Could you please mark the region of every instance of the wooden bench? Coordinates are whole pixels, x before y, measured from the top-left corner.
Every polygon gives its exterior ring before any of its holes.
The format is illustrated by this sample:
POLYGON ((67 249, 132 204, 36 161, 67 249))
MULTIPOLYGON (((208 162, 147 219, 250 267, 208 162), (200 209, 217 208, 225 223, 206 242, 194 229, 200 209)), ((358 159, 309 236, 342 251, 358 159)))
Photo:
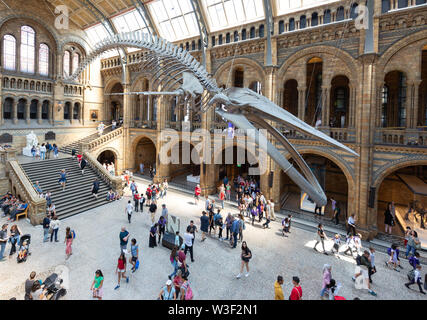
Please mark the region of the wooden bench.
POLYGON ((28 207, 27 207, 24 212, 22 212, 16 215, 16 220, 20 220, 18 219, 22 216, 25 216, 26 219, 28 216, 28 207))

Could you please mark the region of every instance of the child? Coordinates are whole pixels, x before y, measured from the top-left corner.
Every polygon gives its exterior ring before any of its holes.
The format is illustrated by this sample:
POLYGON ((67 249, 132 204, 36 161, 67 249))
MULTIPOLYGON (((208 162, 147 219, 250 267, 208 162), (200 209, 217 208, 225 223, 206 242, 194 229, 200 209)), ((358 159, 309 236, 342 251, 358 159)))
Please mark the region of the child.
POLYGON ((411 227, 407 226, 406 229, 404 242, 404 246, 406 247, 407 243, 411 236, 412 231, 411 227))
POLYGON ((357 233, 353 238, 354 245, 353 249, 356 251, 357 255, 361 255, 362 252, 361 251, 362 247, 361 240, 362 237, 360 233, 357 233))
POLYGON ((283 225, 282 234, 283 236, 288 237, 288 236, 284 234, 289 232, 289 220, 287 217, 282 220, 282 227, 283 225))
POLYGON ((179 247, 180 245, 180 240, 179 231, 176 231, 175 242, 176 243, 174 243, 176 247, 179 247))
POLYGON ((396 251, 397 247, 395 244, 392 244, 391 248, 388 249, 389 259, 389 260, 385 262, 386 266, 388 267, 392 266, 395 271, 400 272, 397 268, 398 264, 400 263, 397 259, 397 255, 396 251))
POLYGON ((420 264, 419 258, 420 256, 420 254, 416 251, 414 256, 411 256, 409 260, 409 264, 413 267, 414 271, 416 268, 416 266, 420 264))
POLYGON ((334 248, 339 256, 339 250, 341 242, 341 238, 339 234, 335 234, 334 238, 334 242, 333 247, 331 250, 332 253, 334 253, 334 248))
POLYGON ((28 248, 27 241, 24 241, 22 246, 21 246, 19 250, 17 259, 18 263, 26 261, 26 257, 28 252, 28 248))
POLYGON ((347 247, 345 251, 344 250, 344 254, 347 254, 349 250, 350 251, 350 255, 353 255, 352 248, 354 246, 353 235, 350 233, 349 232, 346 236, 346 243, 347 247))
POLYGON ((372 279, 371 276, 375 273, 377 272, 375 264, 375 249, 373 247, 369 247, 369 254, 371 265, 368 269, 369 280, 371 284, 372 283, 372 279))

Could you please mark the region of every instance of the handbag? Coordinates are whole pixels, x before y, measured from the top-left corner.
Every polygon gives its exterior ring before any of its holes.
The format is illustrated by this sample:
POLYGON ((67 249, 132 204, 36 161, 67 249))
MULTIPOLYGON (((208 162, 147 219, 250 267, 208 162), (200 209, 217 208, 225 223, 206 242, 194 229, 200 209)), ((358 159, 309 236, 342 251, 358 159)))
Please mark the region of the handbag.
POLYGON ((53 229, 54 228, 50 227, 48 233, 51 234, 53 233, 53 229))

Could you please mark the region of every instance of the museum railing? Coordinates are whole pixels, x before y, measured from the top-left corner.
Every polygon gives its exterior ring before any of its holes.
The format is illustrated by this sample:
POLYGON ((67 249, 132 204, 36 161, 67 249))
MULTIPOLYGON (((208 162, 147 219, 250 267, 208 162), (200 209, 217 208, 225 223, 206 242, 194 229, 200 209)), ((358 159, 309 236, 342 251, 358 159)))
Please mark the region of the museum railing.
POLYGON ((400 128, 380 128, 376 130, 375 143, 378 144, 396 145, 415 146, 427 146, 427 134, 426 127, 417 127, 416 129, 400 128))
POLYGON ((38 195, 33 186, 30 180, 23 169, 16 160, 9 160, 6 164, 6 172, 9 178, 11 185, 11 191, 15 196, 19 195, 22 200, 28 203, 28 217, 33 225, 37 225, 41 223, 46 213, 46 200, 38 195))
POLYGON ((355 131, 348 128, 328 128, 325 130, 320 129, 322 130, 320 131, 327 131, 323 133, 328 133, 329 131, 329 136, 334 139, 338 141, 347 142, 354 142, 355 140, 355 131))
POLYGON ((87 161, 89 166, 96 171, 103 181, 105 181, 114 191, 119 193, 121 197, 123 194, 123 190, 125 186, 125 182, 122 180, 120 176, 114 176, 109 173, 97 160, 96 158, 92 156, 89 152, 84 152, 84 156, 87 161))
POLYGON ((120 127, 110 132, 103 135, 88 142, 81 142, 79 147, 82 152, 90 152, 111 141, 117 138, 122 136, 123 132, 123 127, 120 127))

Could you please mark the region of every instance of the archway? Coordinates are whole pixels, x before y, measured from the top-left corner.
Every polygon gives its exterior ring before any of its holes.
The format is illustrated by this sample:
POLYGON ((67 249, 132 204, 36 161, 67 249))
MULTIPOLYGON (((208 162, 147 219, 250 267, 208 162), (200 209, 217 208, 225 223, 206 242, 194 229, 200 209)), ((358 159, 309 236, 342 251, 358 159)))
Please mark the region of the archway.
POLYGON ((114 95, 114 93, 123 93, 124 91, 122 84, 119 81, 112 86, 110 90, 106 91, 106 93, 109 93, 113 95, 109 96, 108 95, 108 99, 106 99, 107 107, 105 118, 107 119, 104 120, 109 121, 116 120, 117 122, 123 119, 123 96, 119 95, 114 95))
POLYGON ((146 137, 142 137, 136 144, 134 149, 135 161, 134 166, 135 172, 141 173, 141 164, 143 164, 143 170, 142 174, 149 175, 150 167, 156 167, 156 148, 152 140, 146 137))
POLYGON ((37 119, 37 112, 39 101, 37 99, 33 99, 32 101, 31 99, 30 110, 30 119, 37 119))
POLYGON ((258 158, 251 152, 238 144, 231 146, 225 146, 221 151, 214 155, 214 163, 220 163, 218 164, 214 164, 215 169, 214 176, 217 187, 221 185, 226 177, 229 182, 233 186, 232 190, 235 191, 237 185, 236 183, 238 176, 244 180, 253 181, 259 186, 260 182, 260 176, 252 173, 253 171, 257 172, 259 167, 258 158))
POLYGON ((181 141, 175 144, 168 153, 168 155, 175 159, 177 163, 173 163, 169 164, 169 175, 172 182, 179 183, 186 185, 200 183, 200 156, 196 149, 195 149, 193 145, 185 141, 181 141))
POLYGON ((71 118, 71 102, 66 102, 64 106, 64 120, 70 120, 71 118))
POLYGON ((392 232, 393 235, 403 236, 407 225, 417 228, 419 227, 419 218, 417 223, 413 216, 409 216, 409 221, 405 221, 404 217, 408 209, 409 204, 415 205, 427 209, 427 165, 410 165, 405 167, 397 169, 386 176, 382 181, 378 188, 377 205, 377 227, 379 232, 382 233, 385 231, 384 216, 388 203, 394 201, 395 205, 395 226, 392 232))
MULTIPOLYGON (((349 189, 351 184, 346 174, 340 166, 333 161, 323 156, 311 153, 303 153, 302 156, 314 174, 320 185, 324 191, 328 199, 328 203, 324 210, 324 217, 329 220, 334 216, 330 199, 332 198, 337 201, 337 205, 340 209, 340 214, 339 218, 340 222, 345 222, 347 215, 347 210, 349 201, 349 189)), ((295 211, 308 214, 313 214, 314 210, 315 204, 305 197, 303 202, 303 194, 299 187, 281 170, 280 185, 280 208, 287 210, 295 211)), ((293 164, 294 162, 291 158, 289 161, 293 164)), ((297 165, 294 166, 300 171, 297 165)))
POLYGON ((421 82, 419 88, 418 113, 418 120, 416 125, 419 126, 427 127, 427 45, 423 47, 422 53, 421 72, 421 82))
POLYGON ((12 117, 13 108, 14 100, 13 98, 7 97, 4 102, 3 113, 3 118, 6 119, 11 119, 12 117))
POLYGON ((315 125, 317 121, 321 119, 322 111, 322 82, 323 62, 322 58, 314 57, 307 62, 306 74, 307 94, 305 105, 305 122, 311 125, 315 125))
POLYGON ((329 123, 331 127, 340 128, 344 128, 348 126, 349 109, 349 92, 350 94, 349 85, 349 79, 345 76, 340 75, 333 78, 331 82, 331 91, 330 112, 330 116, 329 123))
POLYGON ((25 111, 27 103, 28 103, 26 99, 19 99, 17 107, 17 118, 20 119, 25 119, 25 111))
POLYGON ((103 164, 110 165, 112 162, 114 165, 115 175, 117 172, 117 158, 114 152, 110 150, 105 150, 98 155, 97 160, 97 161, 103 165, 105 165, 103 164))
POLYGON ((294 79, 292 79, 287 81, 284 85, 283 108, 294 115, 294 116, 298 116, 298 82, 294 79))
POLYGON ((384 80, 384 85, 382 95, 382 101, 381 124, 382 127, 387 127, 402 128, 406 126, 406 105, 407 79, 405 73, 398 71, 392 71, 387 73, 384 80))

